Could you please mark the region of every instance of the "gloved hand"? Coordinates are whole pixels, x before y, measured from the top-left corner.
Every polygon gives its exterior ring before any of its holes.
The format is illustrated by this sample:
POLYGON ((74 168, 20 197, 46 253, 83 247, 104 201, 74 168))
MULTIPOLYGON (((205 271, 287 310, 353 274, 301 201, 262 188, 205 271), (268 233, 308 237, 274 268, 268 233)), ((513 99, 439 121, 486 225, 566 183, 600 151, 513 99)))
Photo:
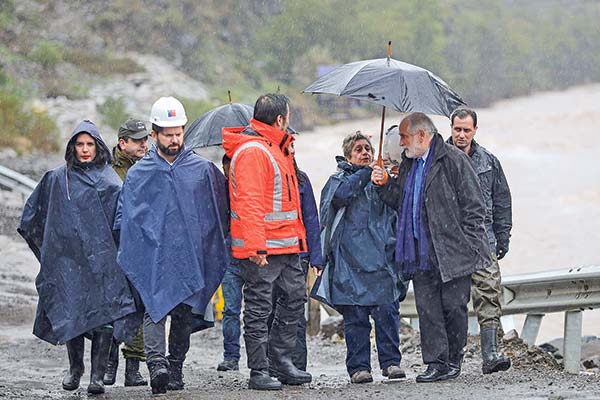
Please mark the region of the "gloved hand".
POLYGON ((496 247, 496 251, 497 259, 500 260, 505 256, 509 249, 509 241, 504 239, 498 239, 497 242, 496 247))

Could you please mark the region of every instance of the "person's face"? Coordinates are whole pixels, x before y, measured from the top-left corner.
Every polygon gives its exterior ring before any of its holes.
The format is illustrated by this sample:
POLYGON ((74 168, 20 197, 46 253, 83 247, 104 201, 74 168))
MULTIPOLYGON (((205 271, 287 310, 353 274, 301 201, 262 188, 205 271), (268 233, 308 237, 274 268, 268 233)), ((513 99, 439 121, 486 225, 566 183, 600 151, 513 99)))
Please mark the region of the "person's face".
POLYGON ((462 119, 455 117, 453 122, 451 126, 452 130, 452 139, 455 146, 464 151, 464 150, 469 148, 478 128, 474 126, 474 122, 471 116, 469 115, 462 119))
POLYGON ((295 147, 293 142, 288 146, 288 150, 291 156, 294 157, 295 155, 295 147))
POLYGON ((354 165, 361 166, 369 165, 373 159, 373 150, 368 141, 364 139, 361 139, 354 142, 349 158, 349 162, 354 165))
POLYGON ((75 153, 76 157, 79 162, 89 162, 93 161, 96 155, 96 143, 92 136, 87 133, 81 133, 76 137, 74 145, 75 149, 75 153))
POLYGON ((405 154, 407 158, 417 158, 422 156, 428 150, 425 146, 425 137, 426 133, 421 130, 416 134, 411 134, 408 130, 408 121, 403 121, 400 125, 399 129, 400 133, 400 146, 405 147, 405 154))
POLYGON ((129 139, 119 138, 119 146, 122 152, 135 159, 140 159, 146 154, 147 150, 147 146, 148 136, 140 139, 127 138, 129 139))
POLYGON ((166 127, 159 134, 152 130, 152 136, 157 145, 158 149, 166 156, 177 156, 181 151, 183 142, 184 132, 183 126, 178 126, 176 127, 166 127))

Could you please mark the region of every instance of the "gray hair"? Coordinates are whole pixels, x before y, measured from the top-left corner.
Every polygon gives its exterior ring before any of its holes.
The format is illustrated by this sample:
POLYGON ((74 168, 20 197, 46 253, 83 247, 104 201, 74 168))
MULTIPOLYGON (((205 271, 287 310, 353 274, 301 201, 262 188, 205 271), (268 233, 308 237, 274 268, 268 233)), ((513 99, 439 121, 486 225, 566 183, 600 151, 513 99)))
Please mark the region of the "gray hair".
POLYGON ((419 112, 415 112, 405 117, 402 122, 406 121, 408 124, 408 132, 412 135, 417 134, 419 130, 422 130, 431 136, 435 135, 438 132, 433 122, 426 114, 419 112))
POLYGON ((374 149, 372 144, 369 138, 360 131, 355 132, 348 135, 344 138, 342 146, 344 157, 347 159, 349 159, 352 152, 352 149, 356 141, 361 140, 366 140, 371 148, 371 153, 374 154, 374 149))

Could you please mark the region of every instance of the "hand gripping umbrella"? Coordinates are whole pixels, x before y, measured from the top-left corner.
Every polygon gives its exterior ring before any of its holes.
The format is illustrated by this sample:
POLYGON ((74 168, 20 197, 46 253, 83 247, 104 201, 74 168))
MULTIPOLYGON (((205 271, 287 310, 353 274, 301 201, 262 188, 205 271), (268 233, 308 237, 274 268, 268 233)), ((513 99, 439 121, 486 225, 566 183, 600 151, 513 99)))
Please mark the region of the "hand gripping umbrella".
POLYGON ((391 58, 391 42, 388 42, 388 58, 359 61, 341 65, 308 86, 303 92, 314 94, 332 94, 366 101, 383 106, 382 113, 379 147, 378 165, 382 166, 382 147, 386 106, 400 112, 419 112, 449 116, 453 110, 466 103, 444 81, 429 71, 418 66, 395 60, 391 58))

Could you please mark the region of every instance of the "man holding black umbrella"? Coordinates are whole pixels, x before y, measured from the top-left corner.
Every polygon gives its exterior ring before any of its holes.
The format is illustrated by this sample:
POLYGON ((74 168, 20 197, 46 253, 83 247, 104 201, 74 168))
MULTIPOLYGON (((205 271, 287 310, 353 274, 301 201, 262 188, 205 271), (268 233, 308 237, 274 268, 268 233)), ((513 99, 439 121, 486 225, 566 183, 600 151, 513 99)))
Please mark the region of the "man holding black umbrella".
POLYGON ((452 379, 460 375, 463 353, 467 338, 468 304, 471 286, 471 274, 491 264, 490 253, 484 227, 485 209, 478 179, 466 155, 455 147, 445 143, 429 117, 422 113, 412 113, 402 120, 400 127, 400 145, 405 147, 397 178, 389 178, 385 184, 386 172, 382 167, 374 166, 371 178, 379 187, 380 197, 389 205, 398 209, 400 219, 396 244, 396 261, 400 265, 403 278, 413 280, 417 310, 420 320, 423 360, 428 369, 416 378, 417 382, 431 382, 452 379))

